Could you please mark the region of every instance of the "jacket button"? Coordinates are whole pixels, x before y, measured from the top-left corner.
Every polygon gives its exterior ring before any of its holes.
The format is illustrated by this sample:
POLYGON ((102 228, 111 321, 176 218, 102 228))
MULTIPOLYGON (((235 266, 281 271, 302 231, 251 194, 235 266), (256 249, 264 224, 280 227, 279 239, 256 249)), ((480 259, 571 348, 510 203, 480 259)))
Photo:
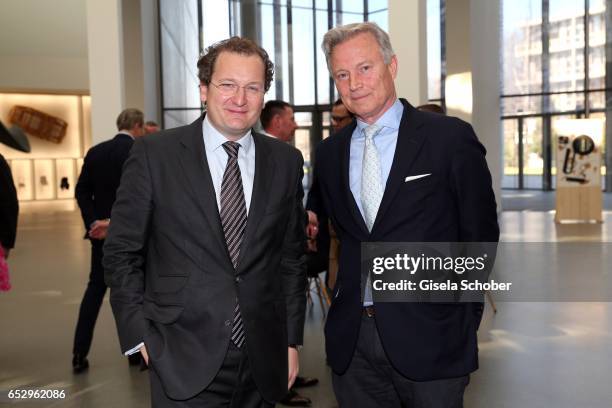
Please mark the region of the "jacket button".
POLYGON ((231 321, 230 320, 226 320, 224 323, 226 327, 227 326, 229 327, 231 325, 231 321))
POLYGON ((238 283, 242 282, 242 278, 239 276, 235 278, 235 282, 238 283))

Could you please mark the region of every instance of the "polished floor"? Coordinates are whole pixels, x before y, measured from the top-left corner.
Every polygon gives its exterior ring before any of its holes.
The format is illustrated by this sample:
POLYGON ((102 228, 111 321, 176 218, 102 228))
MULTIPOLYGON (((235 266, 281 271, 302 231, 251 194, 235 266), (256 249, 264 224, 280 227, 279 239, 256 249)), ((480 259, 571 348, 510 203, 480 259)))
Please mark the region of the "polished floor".
MULTIPOLYGON (((105 300, 96 329, 90 359, 91 368, 86 374, 72 375, 70 364, 72 337, 79 304, 87 279, 89 256, 88 243, 82 239, 82 225, 77 211, 50 211, 39 208, 21 215, 17 248, 10 255, 13 291, 0 294, 0 406, 35 407, 135 407, 148 407, 148 375, 128 366, 120 353, 109 305, 105 300), (13 389, 43 389, 65 390, 66 398, 54 400, 7 400, 6 391, 13 389)), ((612 361, 612 303, 499 303, 496 315, 488 304, 480 331, 480 369, 472 376, 464 406, 472 408, 550 408, 602 408, 612 406, 609 374, 612 361)), ((606 212, 604 224, 554 225, 551 212, 509 211, 501 215, 502 239, 506 241, 612 241, 612 212, 606 212)), ((319 377, 321 384, 302 392, 313 399, 313 407, 328 408, 337 406, 331 387, 330 374, 323 355, 323 316, 316 301, 307 316, 305 346, 301 353, 301 370, 304 375, 319 377)), ((522 208, 530 208, 526 201, 522 208)))

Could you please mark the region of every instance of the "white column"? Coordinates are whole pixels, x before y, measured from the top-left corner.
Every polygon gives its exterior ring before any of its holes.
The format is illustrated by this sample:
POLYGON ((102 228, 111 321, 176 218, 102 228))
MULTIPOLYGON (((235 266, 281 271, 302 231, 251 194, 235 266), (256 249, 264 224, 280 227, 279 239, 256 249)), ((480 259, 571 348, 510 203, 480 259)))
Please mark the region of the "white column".
POLYGON ((143 38, 141 20, 141 0, 122 0, 122 29, 123 61, 125 108, 135 108, 143 110, 144 106, 143 50, 143 38))
POLYGON ((477 135, 487 150, 487 160, 493 179, 493 185, 499 209, 501 193, 502 155, 499 89, 500 79, 500 63, 499 0, 453 0, 446 2, 446 59, 447 75, 445 92, 447 109, 449 115, 458 117, 472 124, 477 135))
POLYGON ((87 20, 89 81, 91 100, 91 123, 92 145, 108 139, 116 134, 116 117, 124 107, 123 55, 121 5, 121 0, 87 0, 87 20))
POLYGON ((407 99, 412 105, 417 106, 427 102, 427 55, 426 0, 389 0, 388 4, 389 26, 389 33, 393 47, 398 59, 399 69, 396 81, 396 88, 399 96, 407 99))
POLYGON ((143 85, 144 107, 145 120, 154 120, 161 124, 160 99, 159 58, 159 47, 158 12, 156 0, 141 0, 142 53, 143 85))
POLYGON ((472 51, 471 55, 472 69, 473 103, 472 124, 478 136, 487 150, 487 160, 493 179, 493 186, 496 196, 498 207, 501 211, 501 182, 503 171, 503 151, 501 127, 500 84, 500 51, 501 47, 500 20, 500 0, 472 0, 471 15, 471 21, 476 23, 471 25, 472 51))

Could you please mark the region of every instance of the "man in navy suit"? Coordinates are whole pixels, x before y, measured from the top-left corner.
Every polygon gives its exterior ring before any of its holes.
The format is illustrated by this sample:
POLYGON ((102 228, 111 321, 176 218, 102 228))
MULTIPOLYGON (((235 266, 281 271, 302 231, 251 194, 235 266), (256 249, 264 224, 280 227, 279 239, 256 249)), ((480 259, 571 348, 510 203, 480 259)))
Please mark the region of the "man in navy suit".
MULTIPOLYGON (((117 119, 118 134, 112 139, 101 143, 91 148, 87 154, 75 190, 75 195, 80 208, 86 231, 85 238, 89 239, 92 247, 91 266, 89 281, 80 308, 74 339, 72 364, 74 373, 79 373, 87 369, 89 364, 86 357, 91 345, 95 324, 107 287, 104 281, 104 272, 102 264, 103 253, 102 249, 110 221, 110 214, 120 182, 123 165, 127 158, 135 138, 143 135, 144 114, 136 109, 126 109, 120 113, 117 119)), ((131 360, 131 363, 139 363, 139 360, 131 360)))
POLYGON ((477 329, 482 312, 482 303, 431 304, 421 303, 374 303, 371 293, 371 284, 360 274, 360 251, 362 242, 496 242, 499 235, 495 200, 484 149, 469 124, 455 118, 418 111, 406 101, 397 97, 394 82, 398 66, 388 35, 374 23, 360 23, 334 28, 324 36, 323 46, 329 69, 343 102, 357 118, 351 124, 321 144, 316 153, 315 177, 318 181, 324 210, 331 220, 342 245, 338 277, 325 329, 327 358, 333 370, 333 386, 341 407, 401 407, 436 408, 461 407, 470 373, 477 369, 477 329))

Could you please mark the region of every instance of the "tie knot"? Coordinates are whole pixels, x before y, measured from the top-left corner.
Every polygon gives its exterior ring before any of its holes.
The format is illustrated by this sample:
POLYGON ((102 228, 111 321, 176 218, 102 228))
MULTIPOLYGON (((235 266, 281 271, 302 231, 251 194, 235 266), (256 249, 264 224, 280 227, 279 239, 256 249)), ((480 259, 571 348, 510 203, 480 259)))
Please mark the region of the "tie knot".
POLYGON ((238 152, 238 150, 240 146, 240 144, 236 142, 229 141, 222 144, 223 147, 227 154, 228 154, 229 158, 233 159, 237 158, 238 152))
POLYGON ((370 140, 381 130, 380 126, 376 124, 373 124, 368 126, 364 129, 365 138, 370 140))

